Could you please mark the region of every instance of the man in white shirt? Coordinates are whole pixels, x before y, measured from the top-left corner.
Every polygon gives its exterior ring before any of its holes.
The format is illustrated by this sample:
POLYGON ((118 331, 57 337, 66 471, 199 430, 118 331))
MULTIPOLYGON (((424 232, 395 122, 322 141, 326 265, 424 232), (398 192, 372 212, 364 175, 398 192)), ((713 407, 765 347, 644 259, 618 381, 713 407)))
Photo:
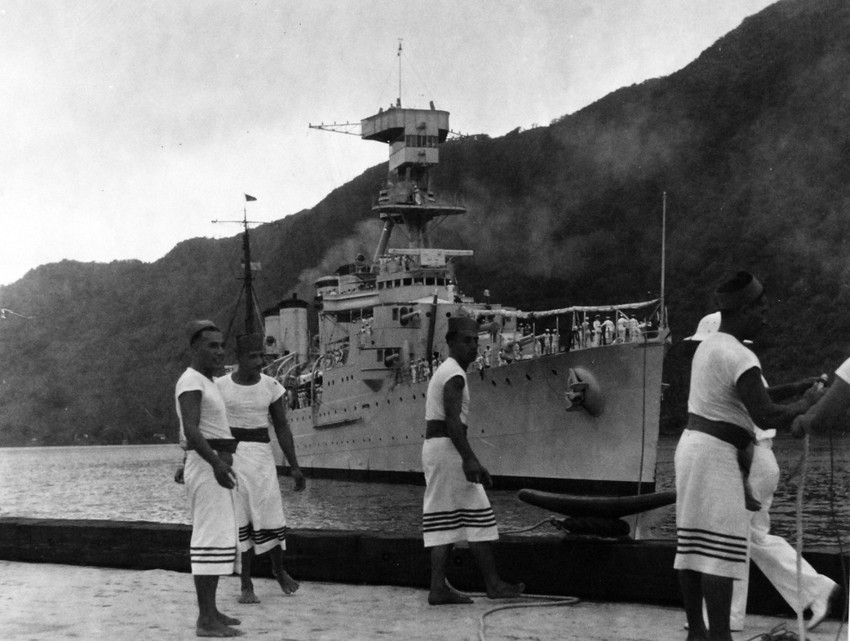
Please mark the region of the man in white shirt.
POLYGON ((811 394, 790 405, 774 404, 764 386, 759 359, 742 343, 755 337, 766 322, 767 303, 761 283, 749 272, 739 272, 714 291, 722 317, 719 330, 703 340, 694 355, 688 404, 689 419, 676 450, 675 460, 677 503, 677 550, 674 566, 678 573, 691 641, 731 641, 730 616, 733 582, 744 577, 747 560, 749 518, 744 503, 744 482, 737 453, 752 444, 755 423, 766 428, 789 427, 794 417, 806 411, 815 399, 811 394), (708 612, 708 630, 702 617, 703 598, 708 612))
POLYGON ((446 582, 447 565, 454 542, 467 541, 483 575, 488 598, 509 598, 519 596, 525 588, 523 584, 508 584, 497 574, 490 541, 498 539, 496 520, 484 488, 491 484, 489 472, 478 460, 467 439, 467 419, 470 399, 466 370, 478 355, 478 328, 474 319, 462 317, 449 318, 449 330, 446 336, 450 355, 433 374, 426 394, 426 433, 422 451, 423 468, 426 479, 426 490, 423 503, 423 530, 424 546, 431 549, 431 578, 428 602, 432 605, 472 603, 470 598, 453 590, 446 582))
POLYGON ((219 612, 215 603, 219 576, 226 576, 239 571, 239 558, 237 552, 237 534, 232 491, 236 484, 236 477, 231 467, 235 444, 229 429, 224 402, 212 378, 222 370, 224 346, 222 334, 212 321, 200 320, 188 323, 186 332, 192 355, 191 364, 180 377, 175 388, 175 402, 180 425, 180 441, 187 450, 184 478, 192 515, 192 532, 190 556, 199 609, 195 634, 202 637, 240 637, 242 632, 232 627, 241 622, 219 612))
POLYGON ((262 373, 263 359, 263 335, 257 334, 236 337, 238 369, 232 373, 217 379, 216 384, 225 403, 230 431, 238 443, 233 459, 233 468, 238 480, 236 492, 236 511, 242 566, 240 603, 259 603, 251 578, 252 557, 256 554, 270 553, 273 574, 285 594, 293 594, 300 586, 283 568, 283 555, 287 529, 278 479, 269 436, 269 416, 272 421, 280 446, 290 466, 295 483, 295 491, 302 491, 307 484, 298 464, 291 430, 286 421, 283 404, 284 390, 278 381, 262 373))

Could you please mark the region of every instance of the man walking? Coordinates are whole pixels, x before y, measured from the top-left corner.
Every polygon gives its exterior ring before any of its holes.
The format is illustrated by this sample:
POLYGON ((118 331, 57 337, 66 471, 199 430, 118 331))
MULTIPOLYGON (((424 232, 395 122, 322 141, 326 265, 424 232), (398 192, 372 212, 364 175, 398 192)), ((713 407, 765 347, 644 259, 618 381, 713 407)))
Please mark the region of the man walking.
POLYGON ((232 627, 241 622, 219 612, 215 603, 219 576, 238 573, 237 536, 232 489, 236 486, 236 477, 231 466, 236 443, 232 438, 228 424, 224 402, 212 377, 221 371, 224 354, 223 335, 211 320, 199 320, 188 323, 186 330, 192 356, 191 363, 176 383, 175 400, 180 426, 180 440, 187 449, 184 478, 192 516, 192 532, 190 548, 191 567, 197 595, 199 614, 196 625, 196 635, 200 637, 240 637, 242 632, 232 627))
POLYGON ((236 495, 236 512, 242 565, 240 603, 260 603, 254 592, 251 576, 252 558, 254 554, 270 553, 273 574, 285 594, 293 594, 300 585, 283 569, 283 554, 287 529, 268 428, 270 417, 281 448, 290 466, 295 484, 295 491, 301 491, 307 486, 296 457, 292 433, 286 421, 283 403, 284 389, 275 379, 262 373, 264 349, 262 334, 237 336, 236 347, 238 370, 217 380, 216 384, 224 400, 231 433, 238 443, 233 459, 233 468, 238 480, 236 495))
POLYGON ((426 481, 423 511, 423 535, 425 548, 431 548, 431 578, 428 602, 433 605, 472 603, 470 598, 453 590, 446 582, 447 564, 454 542, 467 541, 483 575, 487 596, 491 598, 508 598, 520 596, 524 589, 524 584, 510 584, 502 580, 497 572, 490 542, 499 538, 495 517, 484 489, 491 484, 489 472, 478 460, 467 439, 467 420, 470 399, 466 371, 478 354, 478 325, 471 317, 449 318, 449 329, 446 337, 450 355, 432 374, 426 397, 426 435, 421 454, 426 481))

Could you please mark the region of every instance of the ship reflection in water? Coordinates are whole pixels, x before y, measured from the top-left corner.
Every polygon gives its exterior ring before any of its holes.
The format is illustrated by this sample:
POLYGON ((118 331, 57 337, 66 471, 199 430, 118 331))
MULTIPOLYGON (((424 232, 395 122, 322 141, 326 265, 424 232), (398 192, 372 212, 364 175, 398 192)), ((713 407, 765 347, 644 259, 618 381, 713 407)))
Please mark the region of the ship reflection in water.
MULTIPOLYGON (((76 519, 138 520, 189 524, 185 488, 173 482, 173 474, 183 454, 177 445, 0 448, 0 517, 22 517, 76 519)), ((423 486, 308 479, 307 491, 293 494, 289 477, 280 478, 289 527, 300 529, 367 530, 412 535, 419 533, 423 486)), ((837 526, 833 521, 829 503, 830 461, 829 442, 823 438, 813 439, 806 482, 805 547, 835 545, 836 526, 845 536, 850 529, 850 437, 834 440, 834 505, 837 512, 837 526)), ((502 532, 527 528, 554 515, 519 501, 514 491, 490 492, 502 532)), ((774 532, 793 541, 795 536, 796 481, 787 483, 784 476, 772 512, 774 532)), ((673 488, 673 455, 676 439, 667 436, 660 441, 658 450, 657 485, 659 490, 673 488)), ((674 516, 672 505, 652 515, 652 538, 675 538, 674 516)), ((785 474, 799 458, 800 441, 788 440, 776 441, 777 457, 785 474)), ((552 535, 557 531, 547 523, 527 535, 552 535)))

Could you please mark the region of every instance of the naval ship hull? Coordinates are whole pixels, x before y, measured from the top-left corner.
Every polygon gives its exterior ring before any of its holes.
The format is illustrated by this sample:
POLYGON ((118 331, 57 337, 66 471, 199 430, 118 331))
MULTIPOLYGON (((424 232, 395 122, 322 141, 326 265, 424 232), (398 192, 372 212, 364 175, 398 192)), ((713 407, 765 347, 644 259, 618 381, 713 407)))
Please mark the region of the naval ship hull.
MULTIPOLYGON (((624 495, 654 491, 664 341, 656 339, 584 349, 522 360, 468 375, 471 399, 468 435, 472 448, 493 477, 495 490, 524 488, 598 495, 624 495), (595 416, 582 407, 571 406, 568 397, 570 369, 590 373, 604 402, 600 413, 595 416)), ((300 466, 309 476, 380 482, 425 483, 420 460, 425 426, 425 397, 429 381, 397 382, 385 371, 368 372, 345 366, 325 372, 324 390, 333 390, 334 401, 287 412, 300 466)), ((285 463, 278 450, 278 462, 285 463)))
POLYGON ((471 403, 467 436, 474 451, 493 478, 496 489, 524 488, 597 495, 623 495, 654 492, 662 365, 667 329, 663 299, 615 305, 577 306, 526 312, 491 302, 488 289, 480 303, 462 292, 455 264, 472 256, 473 250, 435 247, 431 231, 446 220, 466 213, 456 194, 446 198, 437 195, 432 171, 439 162, 439 147, 450 135, 448 111, 403 107, 398 103, 361 121, 361 138, 388 145, 387 179, 371 209, 384 224, 371 261, 363 253, 314 282, 318 332, 308 336, 307 303, 293 298, 264 313, 269 370, 287 389, 287 419, 293 433, 299 465, 308 474, 357 480, 424 483, 420 457, 425 429, 425 400, 431 366, 451 353, 446 340, 449 318, 464 316, 476 319, 479 329, 478 363, 468 375, 471 403), (393 243, 394 230, 404 233, 393 243))

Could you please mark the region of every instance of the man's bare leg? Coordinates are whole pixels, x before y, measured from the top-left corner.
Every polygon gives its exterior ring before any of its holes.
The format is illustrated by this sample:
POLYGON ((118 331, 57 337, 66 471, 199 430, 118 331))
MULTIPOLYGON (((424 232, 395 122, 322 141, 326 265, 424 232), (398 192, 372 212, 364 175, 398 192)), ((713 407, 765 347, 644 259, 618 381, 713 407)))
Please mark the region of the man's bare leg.
POLYGON ((271 559, 273 575, 279 584, 284 593, 288 595, 293 594, 298 590, 300 586, 298 582, 293 579, 285 570, 283 566, 283 550, 281 546, 276 546, 269 551, 271 559))
POLYGON ((463 604, 473 603, 472 599, 453 590, 447 583, 446 571, 448 561, 453 545, 447 545, 435 546, 431 548, 431 577, 428 601, 429 605, 463 604))
POLYGON ((524 583, 511 584, 503 581, 497 572, 491 542, 470 542, 469 547, 482 573, 488 598, 494 599, 501 598, 513 598, 521 596, 525 588, 524 583))
POLYGON ((732 641, 730 626, 730 614, 733 584, 732 578, 706 574, 702 574, 702 589, 705 600, 708 617, 708 641, 732 641))
POLYGON ((260 602, 254 591, 253 583, 251 577, 252 561, 254 554, 252 548, 242 553, 241 558, 241 571, 240 575, 241 589, 241 593, 238 602, 245 604, 255 604, 260 602))
POLYGON ((238 620, 227 617, 218 611, 216 605, 216 594, 219 577, 214 575, 195 575, 194 579, 199 609, 199 614, 196 624, 196 637, 214 637, 218 638, 242 636, 244 633, 229 626, 239 624, 238 620), (235 622, 228 624, 223 621, 222 616, 227 621, 235 622))
POLYGON ((707 641, 708 635, 703 617, 702 605, 703 601, 702 584, 702 574, 691 570, 679 570, 678 575, 688 626, 687 641, 707 641))

